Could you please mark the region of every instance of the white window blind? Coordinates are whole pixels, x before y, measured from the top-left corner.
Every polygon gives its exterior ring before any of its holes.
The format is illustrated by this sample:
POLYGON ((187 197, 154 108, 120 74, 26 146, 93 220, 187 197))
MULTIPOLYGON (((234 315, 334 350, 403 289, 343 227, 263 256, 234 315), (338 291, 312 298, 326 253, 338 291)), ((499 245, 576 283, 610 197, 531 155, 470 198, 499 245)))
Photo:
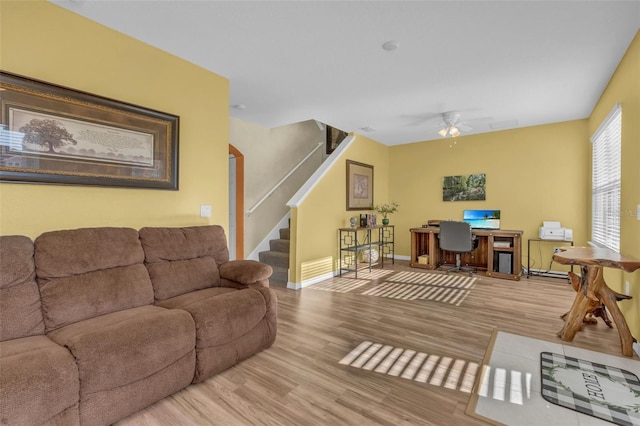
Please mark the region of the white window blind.
POLYGON ((622 118, 621 107, 618 103, 613 109, 594 134, 591 139, 593 147, 592 156, 592 229, 591 242, 597 246, 609 248, 619 253, 620 237, 620 214, 621 160, 621 124, 622 118))

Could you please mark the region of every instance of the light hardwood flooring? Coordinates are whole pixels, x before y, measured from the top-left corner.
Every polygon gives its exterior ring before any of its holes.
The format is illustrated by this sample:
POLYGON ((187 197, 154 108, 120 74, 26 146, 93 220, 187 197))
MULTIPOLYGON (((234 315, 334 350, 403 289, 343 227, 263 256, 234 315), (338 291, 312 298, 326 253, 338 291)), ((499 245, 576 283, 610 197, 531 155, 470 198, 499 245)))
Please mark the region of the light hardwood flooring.
MULTIPOLYGON (((363 295, 356 291, 345 293, 315 290, 312 286, 296 291, 272 285, 278 297, 278 336, 272 347, 199 384, 191 386, 121 421, 120 425, 461 425, 486 424, 464 413, 470 396, 468 391, 420 382, 338 363, 362 342, 367 341, 463 361, 464 365, 481 364, 494 327, 504 331, 544 340, 560 341, 555 335, 562 327, 560 316, 570 308, 574 295, 566 280, 534 277, 513 281, 489 278, 478 273, 474 287, 460 305, 424 300, 401 300, 363 295)), ((617 330, 608 328, 600 319, 597 325, 585 326, 572 342, 567 344, 620 356, 620 348, 617 330)), ((386 270, 427 272, 409 267, 406 261, 396 261, 395 265, 385 265, 386 270)))

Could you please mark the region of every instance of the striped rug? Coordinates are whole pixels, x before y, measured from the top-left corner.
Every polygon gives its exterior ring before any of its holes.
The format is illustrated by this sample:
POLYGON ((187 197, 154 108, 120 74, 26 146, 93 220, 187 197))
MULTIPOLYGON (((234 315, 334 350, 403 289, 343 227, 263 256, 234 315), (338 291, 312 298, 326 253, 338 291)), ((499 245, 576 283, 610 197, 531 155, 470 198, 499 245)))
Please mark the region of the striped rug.
POLYGON ((466 299, 474 285, 477 278, 463 275, 453 274, 443 274, 412 272, 400 272, 388 278, 383 282, 379 284, 375 284, 370 288, 361 293, 366 295, 406 300, 429 300, 452 304, 458 306, 466 299))

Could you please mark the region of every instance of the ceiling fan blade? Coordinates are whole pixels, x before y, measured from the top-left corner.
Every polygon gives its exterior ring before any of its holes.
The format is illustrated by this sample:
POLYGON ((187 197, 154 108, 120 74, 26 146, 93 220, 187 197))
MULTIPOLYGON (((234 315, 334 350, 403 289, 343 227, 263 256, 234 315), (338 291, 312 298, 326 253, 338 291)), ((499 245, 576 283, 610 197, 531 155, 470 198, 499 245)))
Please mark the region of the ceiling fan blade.
POLYGON ((423 125, 427 123, 430 123, 438 125, 442 125, 442 117, 440 113, 425 113, 427 114, 411 115, 403 115, 402 118, 408 118, 412 120, 405 125, 409 126, 418 126, 423 125))
POLYGON ((474 129, 473 128, 465 124, 460 123, 455 126, 462 132, 469 132, 474 129))
POLYGON ((461 121, 461 123, 467 125, 472 126, 475 124, 486 124, 490 123, 494 121, 493 117, 489 116, 485 117, 481 117, 469 119, 465 119, 461 121))

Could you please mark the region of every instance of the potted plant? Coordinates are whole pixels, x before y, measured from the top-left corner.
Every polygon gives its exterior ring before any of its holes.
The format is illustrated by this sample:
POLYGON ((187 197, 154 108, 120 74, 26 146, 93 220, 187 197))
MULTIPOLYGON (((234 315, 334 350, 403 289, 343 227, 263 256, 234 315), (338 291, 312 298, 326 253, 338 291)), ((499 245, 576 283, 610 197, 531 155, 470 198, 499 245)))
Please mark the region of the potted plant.
POLYGON ((387 203, 379 205, 374 205, 374 210, 383 216, 383 220, 382 221, 383 225, 388 225, 389 223, 388 215, 397 212, 399 204, 395 202, 390 202, 392 203, 387 203))

